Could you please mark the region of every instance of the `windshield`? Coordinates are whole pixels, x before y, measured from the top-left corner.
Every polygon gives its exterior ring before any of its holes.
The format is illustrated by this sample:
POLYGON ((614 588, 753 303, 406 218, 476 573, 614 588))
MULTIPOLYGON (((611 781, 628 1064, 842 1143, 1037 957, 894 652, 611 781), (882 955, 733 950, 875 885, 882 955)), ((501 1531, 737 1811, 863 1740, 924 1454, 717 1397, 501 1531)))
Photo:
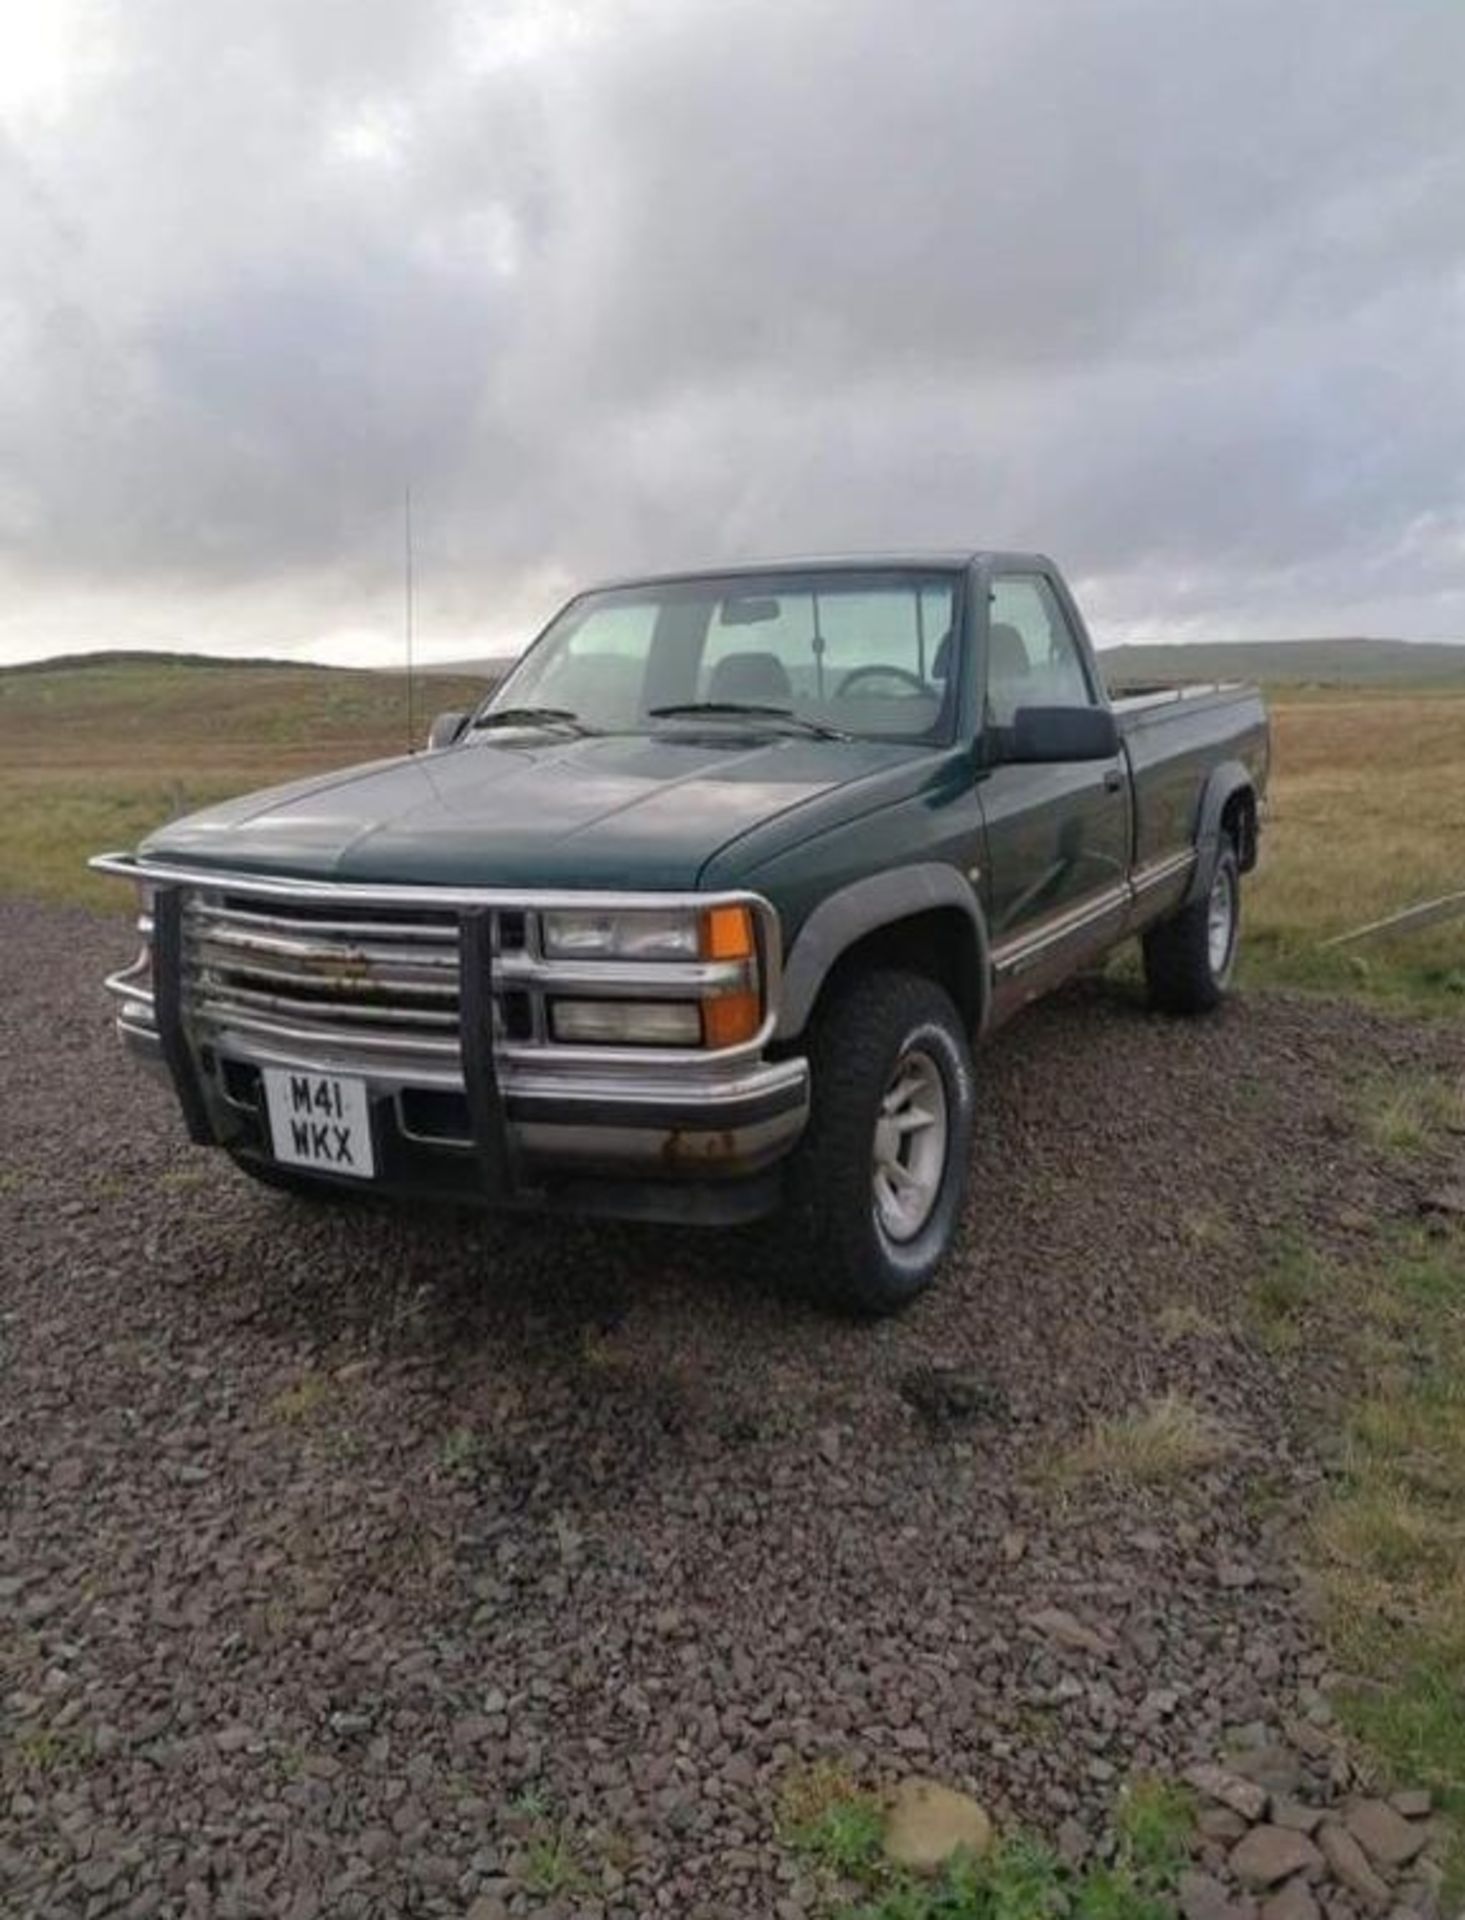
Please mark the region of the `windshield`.
POLYGON ((478 716, 480 725, 501 710, 554 709, 596 732, 650 732, 702 724, 777 728, 780 724, 870 738, 933 739, 945 730, 956 652, 951 636, 958 609, 958 576, 952 572, 854 569, 712 577, 635 585, 589 594, 573 602, 551 625, 478 716))

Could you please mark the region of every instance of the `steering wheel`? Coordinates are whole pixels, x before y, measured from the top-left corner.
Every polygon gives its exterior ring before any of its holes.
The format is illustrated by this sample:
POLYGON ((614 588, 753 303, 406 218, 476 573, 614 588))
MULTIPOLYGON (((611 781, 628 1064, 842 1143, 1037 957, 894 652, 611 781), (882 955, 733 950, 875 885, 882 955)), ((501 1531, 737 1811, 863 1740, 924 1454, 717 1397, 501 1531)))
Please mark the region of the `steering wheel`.
POLYGON ((874 677, 891 678, 907 684, 913 692, 923 697, 927 696, 930 690, 918 674, 898 666, 877 663, 857 667, 847 674, 836 689, 835 698, 846 698, 857 682, 874 677))

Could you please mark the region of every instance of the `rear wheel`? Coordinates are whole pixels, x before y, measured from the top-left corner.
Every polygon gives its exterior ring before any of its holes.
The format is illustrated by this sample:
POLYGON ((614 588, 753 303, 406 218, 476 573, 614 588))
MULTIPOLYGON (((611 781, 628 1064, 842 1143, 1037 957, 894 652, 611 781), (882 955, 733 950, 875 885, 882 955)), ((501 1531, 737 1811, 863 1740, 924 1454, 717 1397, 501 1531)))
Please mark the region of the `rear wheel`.
POLYGON ((1226 995, 1234 969, 1240 927, 1240 880, 1236 850, 1229 838, 1222 843, 1208 892, 1147 932, 1143 939, 1144 968, 1152 1005, 1164 1011, 1182 1015, 1213 1011, 1226 995))
POLYGON ((812 1105, 809 1127, 791 1169, 791 1209, 803 1275, 822 1300, 845 1311, 872 1316, 897 1311, 930 1285, 954 1238, 964 1196, 973 1117, 974 1087, 970 1047, 960 1016, 946 991, 920 975, 882 971, 851 982, 820 1013, 811 1039, 812 1105))

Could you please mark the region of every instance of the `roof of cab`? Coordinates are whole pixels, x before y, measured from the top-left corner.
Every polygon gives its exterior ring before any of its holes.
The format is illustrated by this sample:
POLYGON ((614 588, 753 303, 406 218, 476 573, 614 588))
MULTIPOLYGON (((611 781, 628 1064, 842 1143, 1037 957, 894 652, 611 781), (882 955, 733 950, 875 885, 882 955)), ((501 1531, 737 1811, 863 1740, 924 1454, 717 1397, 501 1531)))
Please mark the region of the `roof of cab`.
POLYGON ((605 591, 707 579, 757 577, 780 573, 903 570, 962 571, 981 561, 1006 567, 1045 568, 1052 564, 1041 555, 984 549, 946 549, 779 557, 717 564, 618 577, 596 582, 581 591, 605 591))

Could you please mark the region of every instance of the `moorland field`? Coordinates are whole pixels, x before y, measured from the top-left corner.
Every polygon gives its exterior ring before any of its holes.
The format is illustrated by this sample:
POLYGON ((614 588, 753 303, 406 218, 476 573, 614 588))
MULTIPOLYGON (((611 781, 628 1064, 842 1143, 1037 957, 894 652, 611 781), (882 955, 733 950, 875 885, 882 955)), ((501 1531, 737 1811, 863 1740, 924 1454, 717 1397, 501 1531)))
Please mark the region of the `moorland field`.
MULTIPOLYGON (((407 739, 405 687, 400 675, 324 668, 115 658, 0 672, 0 891, 122 910, 119 889, 85 870, 88 853, 131 845, 154 824, 231 794, 401 750, 407 739)), ((1262 872, 1248 889, 1246 975, 1250 980, 1354 991, 1442 1008, 1465 1007, 1465 920, 1357 948, 1324 950, 1329 937, 1465 885, 1465 678, 1451 681, 1360 685, 1274 684, 1267 688, 1274 724, 1274 762, 1262 872)), ((414 735, 420 740, 432 712, 478 698, 486 682, 434 675, 416 686, 414 735)))

